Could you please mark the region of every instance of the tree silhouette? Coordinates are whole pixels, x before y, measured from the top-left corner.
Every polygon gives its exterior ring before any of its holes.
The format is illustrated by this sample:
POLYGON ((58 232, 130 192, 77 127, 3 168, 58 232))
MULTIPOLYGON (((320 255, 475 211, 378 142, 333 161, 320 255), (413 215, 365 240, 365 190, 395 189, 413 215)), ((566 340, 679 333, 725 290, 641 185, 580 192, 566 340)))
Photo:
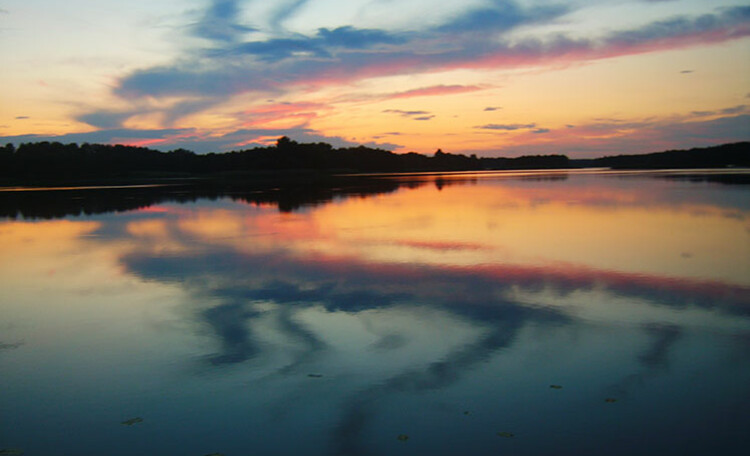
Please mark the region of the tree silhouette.
POLYGON ((283 135, 274 146, 200 155, 185 149, 178 149, 166 152, 135 146, 94 144, 64 144, 57 142, 22 143, 17 148, 12 143, 0 148, 0 178, 7 183, 28 183, 94 181, 109 183, 119 181, 173 177, 222 177, 243 175, 249 178, 260 173, 279 172, 354 173, 393 172, 571 168, 575 166, 602 166, 616 168, 683 168, 735 166, 750 166, 750 143, 746 142, 686 151, 672 151, 642 155, 625 155, 580 161, 569 160, 565 155, 524 156, 513 158, 501 157, 493 158, 447 153, 438 148, 432 157, 415 153, 397 154, 386 150, 362 146, 335 148, 326 143, 299 143, 283 135))

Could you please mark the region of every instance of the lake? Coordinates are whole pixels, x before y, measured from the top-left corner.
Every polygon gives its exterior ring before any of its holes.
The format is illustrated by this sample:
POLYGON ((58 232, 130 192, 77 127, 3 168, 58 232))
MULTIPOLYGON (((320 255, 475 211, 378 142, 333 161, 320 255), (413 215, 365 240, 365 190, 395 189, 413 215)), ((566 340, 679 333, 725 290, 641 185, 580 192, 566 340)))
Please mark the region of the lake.
POLYGON ((750 175, 747 171, 631 172, 583 170, 363 176, 271 188, 255 187, 146 186, 109 188, 4 189, 0 202, 0 449, 19 449, 27 455, 385 455, 666 455, 744 454, 750 441, 750 175))

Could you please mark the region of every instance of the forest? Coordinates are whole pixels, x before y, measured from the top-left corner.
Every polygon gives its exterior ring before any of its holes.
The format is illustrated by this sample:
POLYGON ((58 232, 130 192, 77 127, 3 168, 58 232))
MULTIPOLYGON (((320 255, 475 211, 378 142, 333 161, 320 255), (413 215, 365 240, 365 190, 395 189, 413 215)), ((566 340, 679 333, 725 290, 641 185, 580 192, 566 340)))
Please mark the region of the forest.
POLYGON ((6 183, 92 181, 101 182, 113 182, 130 179, 224 177, 316 171, 332 174, 353 173, 500 170, 600 167, 623 169, 750 167, 750 141, 706 148, 635 155, 622 155, 583 160, 573 160, 564 155, 531 155, 512 158, 500 157, 481 157, 447 153, 439 149, 431 156, 415 153, 398 154, 385 150, 362 146, 338 148, 326 143, 299 143, 287 137, 282 137, 272 146, 220 153, 199 154, 183 149, 164 152, 148 148, 122 145, 92 144, 64 144, 57 142, 22 143, 17 148, 12 143, 0 148, 0 179, 6 183))

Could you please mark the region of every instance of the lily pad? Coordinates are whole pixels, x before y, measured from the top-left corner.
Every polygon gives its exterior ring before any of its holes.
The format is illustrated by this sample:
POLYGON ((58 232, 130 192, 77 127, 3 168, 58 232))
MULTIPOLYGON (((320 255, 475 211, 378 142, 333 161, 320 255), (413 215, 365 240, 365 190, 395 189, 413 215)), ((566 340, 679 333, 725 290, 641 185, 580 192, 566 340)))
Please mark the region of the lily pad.
POLYGON ((132 425, 143 422, 143 418, 139 417, 135 417, 121 422, 122 425, 132 426, 132 425))
POLYGON ((515 436, 513 433, 501 431, 496 433, 498 436, 506 438, 511 438, 515 436))
POLYGON ((15 448, 8 448, 6 449, 0 449, 0 455, 22 455, 24 454, 23 450, 15 448))
POLYGON ((322 378, 323 376, 322 374, 312 373, 308 374, 308 377, 313 378, 322 378))
POLYGON ((550 385, 551 390, 552 389, 556 389, 558 390, 564 388, 560 385, 552 384, 554 385, 550 385))
POLYGON ((613 403, 617 402, 617 399, 613 398, 605 398, 604 402, 605 401, 607 403, 613 403))
POLYGON ((409 437, 408 435, 404 434, 400 434, 397 436, 397 440, 404 442, 408 441, 409 437))

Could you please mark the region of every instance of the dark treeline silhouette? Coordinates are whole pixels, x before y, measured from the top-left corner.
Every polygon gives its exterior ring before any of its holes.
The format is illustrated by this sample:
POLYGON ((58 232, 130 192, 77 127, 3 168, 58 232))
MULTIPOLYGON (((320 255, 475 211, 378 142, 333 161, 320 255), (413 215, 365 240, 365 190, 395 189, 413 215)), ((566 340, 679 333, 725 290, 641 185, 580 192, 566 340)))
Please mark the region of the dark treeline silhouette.
POLYGON ((344 173, 407 172, 432 171, 461 171, 495 169, 544 169, 568 167, 568 158, 562 155, 532 156, 513 158, 481 158, 438 151, 432 157, 416 153, 398 154, 385 150, 362 146, 342 148, 336 148, 326 143, 299 143, 283 136, 275 146, 254 148, 247 150, 200 155, 184 149, 165 152, 135 146, 91 144, 64 144, 57 142, 24 143, 16 147, 10 143, 0 150, 0 179, 13 182, 97 180, 111 182, 118 179, 126 180, 135 178, 228 176, 250 173, 305 170, 344 173))
POLYGON ((0 148, 0 179, 6 184, 25 184, 59 182, 101 182, 106 183, 131 182, 135 179, 210 177, 226 179, 234 176, 240 178, 251 175, 258 180, 263 174, 274 175, 296 172, 355 173, 542 169, 559 169, 592 166, 622 169, 693 168, 735 166, 750 166, 750 143, 745 142, 685 151, 671 151, 639 155, 618 155, 586 160, 570 160, 564 155, 542 155, 511 158, 492 158, 446 153, 439 149, 433 156, 415 153, 397 154, 386 150, 360 146, 356 147, 336 148, 326 143, 299 143, 283 136, 274 146, 222 153, 199 154, 183 149, 166 152, 135 146, 92 144, 64 144, 57 142, 22 143, 16 148, 12 143, 0 148))
POLYGON ((621 155, 604 157, 592 160, 585 164, 592 166, 607 167, 614 169, 663 169, 678 168, 682 169, 699 168, 714 168, 731 166, 740 167, 750 167, 750 142, 735 143, 703 148, 695 148, 688 150, 677 150, 637 155, 621 155))

